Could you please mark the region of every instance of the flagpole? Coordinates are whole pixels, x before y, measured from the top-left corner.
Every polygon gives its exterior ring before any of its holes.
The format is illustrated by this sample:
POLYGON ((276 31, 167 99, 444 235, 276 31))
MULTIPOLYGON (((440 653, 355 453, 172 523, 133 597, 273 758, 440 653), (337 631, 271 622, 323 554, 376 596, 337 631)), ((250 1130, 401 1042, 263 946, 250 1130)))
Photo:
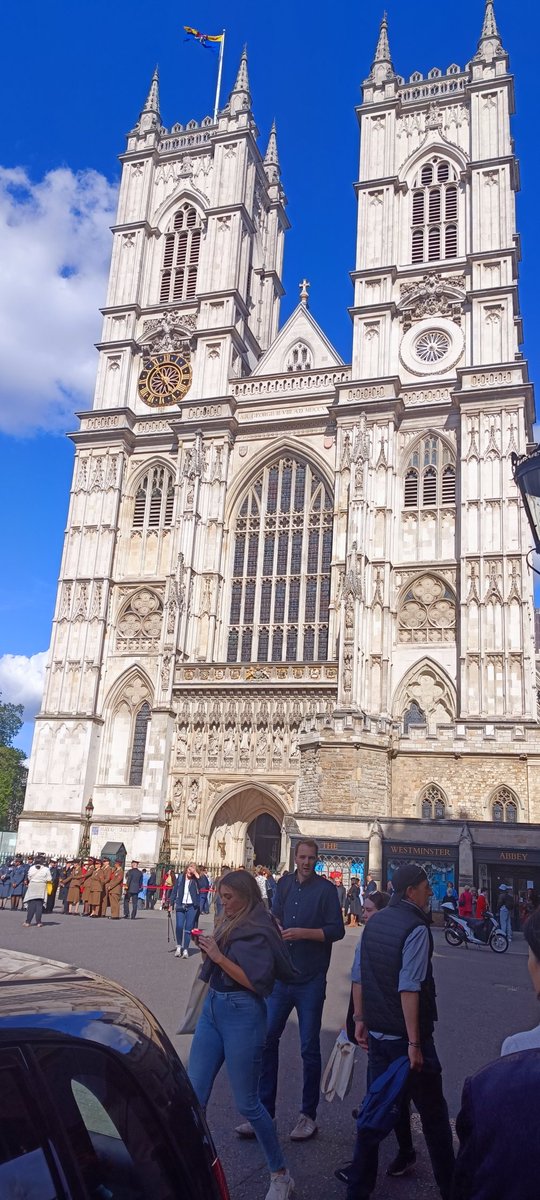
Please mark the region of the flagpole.
POLYGON ((223 60, 225 40, 225 29, 223 29, 222 38, 220 43, 220 47, 218 69, 215 102, 213 118, 214 124, 217 123, 218 111, 219 107, 222 75, 223 60))

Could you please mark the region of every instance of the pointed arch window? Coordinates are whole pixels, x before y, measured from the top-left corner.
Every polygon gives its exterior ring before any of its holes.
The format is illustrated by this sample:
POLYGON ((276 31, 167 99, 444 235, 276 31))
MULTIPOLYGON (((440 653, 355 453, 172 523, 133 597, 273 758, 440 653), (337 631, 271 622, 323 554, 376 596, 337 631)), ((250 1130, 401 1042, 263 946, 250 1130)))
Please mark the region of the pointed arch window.
POLYGON ((444 819, 446 814, 446 806, 444 794, 438 786, 431 785, 424 790, 421 801, 421 813, 422 819, 433 820, 444 819))
POLYGON ((298 372, 312 369, 312 355, 308 346, 299 340, 290 350, 288 354, 285 369, 288 372, 298 372))
POLYGON ((404 479, 404 509, 419 509, 449 507, 454 507, 456 499, 456 471, 453 456, 449 447, 436 436, 427 436, 415 449, 411 455, 406 467, 404 479))
POLYGON ((403 717, 403 724, 404 734, 407 735, 412 727, 425 728, 427 724, 426 715, 415 700, 411 702, 403 717))
POLYGON ((458 179, 456 169, 447 161, 434 157, 432 161, 422 166, 413 183, 412 193, 411 242, 411 259, 413 264, 453 259, 458 256, 458 179))
POLYGON ((130 761, 129 780, 129 786, 141 786, 142 782, 147 735, 151 712, 149 704, 146 700, 141 706, 137 713, 134 724, 130 761))
POLYGON ((134 505, 132 527, 143 532, 153 529, 157 529, 171 526, 173 522, 174 506, 174 484, 172 472, 168 471, 163 467, 157 466, 147 473, 140 481, 136 492, 134 505))
POLYGON ((328 631, 333 514, 333 498, 322 477, 303 459, 290 457, 274 462, 263 470, 242 502, 235 522, 227 662, 258 662, 305 661, 324 660, 328 655, 328 631))
POLYGON ((518 807, 516 798, 509 788, 503 787, 498 789, 493 798, 491 808, 493 821, 497 823, 516 823, 518 819, 518 807))
POLYGON ((194 207, 186 203, 175 213, 165 240, 160 289, 160 303, 164 304, 185 302, 195 299, 197 288, 197 273, 201 246, 202 226, 200 215, 194 207))

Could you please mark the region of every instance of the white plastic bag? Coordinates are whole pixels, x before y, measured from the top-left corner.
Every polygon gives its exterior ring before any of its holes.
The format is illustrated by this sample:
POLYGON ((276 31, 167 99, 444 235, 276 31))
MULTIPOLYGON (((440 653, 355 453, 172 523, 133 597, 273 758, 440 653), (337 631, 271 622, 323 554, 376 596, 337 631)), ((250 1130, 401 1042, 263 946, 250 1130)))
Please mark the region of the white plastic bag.
POLYGON ((340 1100, 344 1100, 350 1090, 352 1083, 356 1046, 347 1037, 345 1030, 341 1030, 336 1040, 322 1078, 321 1087, 321 1093, 329 1103, 337 1096, 340 1100))

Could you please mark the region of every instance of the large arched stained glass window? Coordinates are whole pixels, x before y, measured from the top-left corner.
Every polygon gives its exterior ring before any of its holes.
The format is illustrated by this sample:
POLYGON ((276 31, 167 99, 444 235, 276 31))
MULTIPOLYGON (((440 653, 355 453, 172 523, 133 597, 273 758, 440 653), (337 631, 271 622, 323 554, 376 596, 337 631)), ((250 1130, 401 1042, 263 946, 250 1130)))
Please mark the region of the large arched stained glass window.
POLYGON ((304 460, 284 457, 263 470, 241 505, 235 522, 233 571, 227 658, 229 662, 268 662, 325 660, 328 654, 328 624, 333 513, 332 496, 321 476, 304 460))

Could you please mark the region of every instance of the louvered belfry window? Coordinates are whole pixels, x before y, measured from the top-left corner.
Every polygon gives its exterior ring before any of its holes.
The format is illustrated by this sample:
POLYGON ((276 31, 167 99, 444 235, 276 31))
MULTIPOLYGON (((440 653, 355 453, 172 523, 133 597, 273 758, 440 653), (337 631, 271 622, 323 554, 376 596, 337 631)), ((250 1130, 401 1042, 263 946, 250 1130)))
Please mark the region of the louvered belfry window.
POLYGON ((234 550, 227 658, 228 662, 284 662, 325 660, 328 655, 328 627, 332 546, 333 498, 322 477, 306 462, 298 458, 283 458, 264 468, 241 504, 234 528, 234 550))
POLYGON ((145 700, 137 714, 135 720, 130 760, 129 781, 129 786, 140 786, 142 782, 147 734, 151 713, 149 704, 145 700))
POLYGON ((158 466, 149 471, 140 481, 136 492, 132 525, 133 529, 147 530, 152 528, 156 529, 172 525, 174 505, 174 486, 172 474, 162 467, 158 466))
POLYGON ((175 214, 170 228, 165 237, 165 242, 160 292, 160 303, 179 303, 195 299, 197 288, 197 272, 199 260, 202 231, 200 217, 194 207, 184 204, 175 214))
POLYGON ((438 437, 428 436, 414 450, 407 465, 404 481, 404 509, 454 507, 456 499, 456 478, 455 465, 451 451, 438 437))
POLYGON ((422 263, 453 259, 458 256, 458 197, 457 174, 453 166, 446 162, 435 157, 432 161, 423 165, 413 185, 412 194, 412 217, 411 254, 413 263, 422 263))

